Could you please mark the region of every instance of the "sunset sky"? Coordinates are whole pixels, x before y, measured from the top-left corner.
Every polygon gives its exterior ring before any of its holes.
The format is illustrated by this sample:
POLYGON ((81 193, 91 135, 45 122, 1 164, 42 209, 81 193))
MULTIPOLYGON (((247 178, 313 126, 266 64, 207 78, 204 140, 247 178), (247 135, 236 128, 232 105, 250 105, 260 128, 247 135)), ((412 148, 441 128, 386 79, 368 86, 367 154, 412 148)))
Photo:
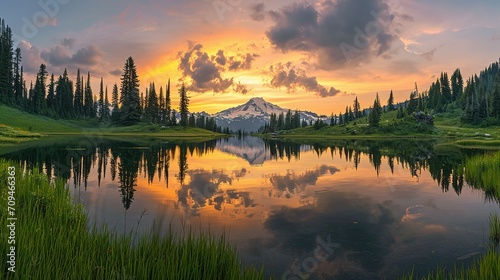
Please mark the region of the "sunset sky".
MULTIPOLYGON (((47 70, 58 77, 66 67, 71 78, 75 80, 77 67, 84 73, 91 71, 94 93, 98 94, 98 81, 102 76, 109 89, 119 80, 126 59, 131 55, 137 64, 142 92, 152 82, 164 87, 170 77, 172 81, 174 93, 181 82, 189 86, 191 101, 190 110, 212 113, 246 102, 249 98, 259 96, 282 107, 314 111, 321 114, 339 113, 358 96, 362 107, 370 107, 377 91, 384 105, 392 88, 397 102, 407 99, 416 81, 420 90, 425 90, 441 71, 451 72, 458 67, 466 79, 500 58, 500 1, 428 0, 309 0, 295 1, 273 0, 264 2, 251 0, 111 0, 97 1, 55 0, 23 1, 6 0, 0 13, 15 34, 15 45, 22 49, 23 61, 28 86, 41 63, 47 64, 47 70)), ((177 105, 177 93, 173 94, 173 104, 177 105)))

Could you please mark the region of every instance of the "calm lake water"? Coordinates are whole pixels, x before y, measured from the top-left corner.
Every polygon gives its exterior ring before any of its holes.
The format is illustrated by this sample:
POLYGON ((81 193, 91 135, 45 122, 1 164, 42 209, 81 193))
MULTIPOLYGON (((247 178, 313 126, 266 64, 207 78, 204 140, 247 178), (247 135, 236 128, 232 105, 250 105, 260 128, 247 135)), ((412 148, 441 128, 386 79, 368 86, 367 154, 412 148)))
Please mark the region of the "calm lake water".
POLYGON ((175 143, 164 140, 127 142, 97 138, 68 139, 13 152, 2 157, 17 160, 28 168, 41 168, 51 176, 67 180, 73 198, 84 205, 92 222, 107 224, 119 233, 156 228, 166 233, 170 224, 174 232, 181 233, 190 227, 216 234, 226 232, 245 263, 265 267, 266 275, 291 279, 393 279, 413 270, 424 273, 435 268, 439 264, 450 268, 455 263, 467 262, 485 251, 488 245, 488 215, 498 210, 498 203, 468 185, 462 175, 464 158, 486 151, 463 150, 431 141, 406 140, 388 141, 344 140, 302 144, 265 140, 253 137, 215 140, 199 143, 175 143))

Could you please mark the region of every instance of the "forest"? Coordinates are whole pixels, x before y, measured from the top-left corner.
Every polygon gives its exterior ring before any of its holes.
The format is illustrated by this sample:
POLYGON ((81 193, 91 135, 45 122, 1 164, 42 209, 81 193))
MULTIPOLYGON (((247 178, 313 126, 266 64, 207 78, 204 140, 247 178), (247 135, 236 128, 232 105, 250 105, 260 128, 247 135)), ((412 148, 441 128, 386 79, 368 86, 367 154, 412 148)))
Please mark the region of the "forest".
POLYGON ((139 78, 135 62, 131 56, 127 59, 123 68, 120 85, 114 84, 111 89, 109 97, 108 89, 101 76, 99 90, 97 96, 91 88, 91 72, 81 73, 78 68, 75 80, 71 79, 66 69, 62 75, 56 76, 52 72, 49 76, 46 64, 41 64, 34 83, 30 82, 29 87, 24 77, 22 62, 22 56, 20 48, 14 49, 12 29, 0 18, 0 103, 37 115, 42 115, 58 119, 78 119, 93 120, 103 124, 120 125, 132 125, 142 121, 169 126, 196 127, 221 132, 214 119, 206 114, 189 114, 189 99, 186 86, 181 85, 178 91, 180 99, 178 111, 173 108, 171 102, 171 88, 169 79, 164 90, 162 85, 158 90, 154 82, 145 89, 145 94, 139 90, 139 78))

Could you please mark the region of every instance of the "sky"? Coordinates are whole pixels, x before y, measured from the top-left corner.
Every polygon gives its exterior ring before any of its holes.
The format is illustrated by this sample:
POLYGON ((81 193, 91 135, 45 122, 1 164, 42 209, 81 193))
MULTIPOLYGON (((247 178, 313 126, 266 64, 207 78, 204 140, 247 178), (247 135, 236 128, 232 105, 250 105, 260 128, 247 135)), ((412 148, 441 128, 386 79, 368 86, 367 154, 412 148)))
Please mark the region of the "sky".
POLYGON ((75 80, 77 69, 91 74, 94 93, 98 93, 99 79, 103 78, 110 91, 114 83, 119 83, 126 59, 132 55, 138 70, 141 92, 153 82, 165 88, 169 78, 172 82, 172 103, 177 104, 177 88, 183 83, 187 85, 190 98, 190 111, 203 111, 213 113, 244 103, 253 97, 261 97, 284 108, 307 110, 326 115, 342 113, 357 95, 362 108, 371 106, 377 92, 384 105, 392 89, 397 102, 407 100, 416 83, 422 92, 444 71, 450 73, 459 67, 465 79, 500 59, 500 1, 490 0, 467 1, 461 0, 299 0, 295 1, 273 0, 263 2, 256 0, 90 0, 86 1, 66 0, 50 0, 28 1, 3 0, 0 15, 13 30, 16 47, 21 47, 26 80, 29 85, 41 63, 46 64, 48 72, 60 76, 66 68, 70 77, 75 80))

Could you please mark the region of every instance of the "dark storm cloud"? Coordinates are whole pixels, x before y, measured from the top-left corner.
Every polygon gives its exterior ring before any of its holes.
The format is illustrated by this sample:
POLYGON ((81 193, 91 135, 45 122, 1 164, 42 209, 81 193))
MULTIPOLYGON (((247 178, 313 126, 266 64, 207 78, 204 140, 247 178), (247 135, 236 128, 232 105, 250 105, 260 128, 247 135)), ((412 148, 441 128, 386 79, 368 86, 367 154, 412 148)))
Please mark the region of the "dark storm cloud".
POLYGON ((336 69, 348 65, 357 65, 379 56, 388 55, 392 45, 397 39, 397 32, 393 30, 395 26, 395 15, 391 14, 389 7, 383 0, 339 0, 335 2, 323 1, 320 7, 305 3, 288 5, 279 12, 269 12, 274 24, 266 33, 269 40, 276 48, 284 52, 291 51, 302 51, 317 57, 317 66, 323 69, 336 69))
POLYGON ((255 21, 261 21, 265 19, 265 5, 264 3, 260 3, 258 4, 252 5, 250 8, 250 18, 255 21))
POLYGON ((279 63, 270 67, 269 74, 272 77, 269 86, 274 88, 278 88, 285 87, 288 92, 294 92, 298 88, 302 88, 309 92, 313 92, 317 95, 321 97, 329 97, 337 95, 341 91, 332 87, 328 89, 321 85, 314 76, 310 77, 306 75, 306 72, 302 69, 293 67, 290 62, 285 64, 279 63))
POLYGON ((62 45, 57 45, 49 49, 42 51, 40 55, 42 59, 48 63, 53 66, 66 66, 70 65, 81 66, 94 66, 99 64, 102 58, 103 54, 96 46, 90 45, 86 47, 80 49, 75 53, 71 55, 68 51, 66 47, 62 45))
POLYGON ((216 54, 211 56, 202 50, 203 46, 200 44, 194 44, 188 51, 179 53, 179 64, 178 68, 183 75, 183 79, 188 78, 192 81, 189 86, 189 90, 200 92, 212 91, 216 93, 225 93, 231 87, 236 92, 246 94, 249 90, 246 85, 235 82, 233 78, 223 78, 224 72, 250 69, 253 62, 258 55, 249 53, 243 54, 239 54, 235 56, 226 56, 223 50, 219 50, 216 54))

